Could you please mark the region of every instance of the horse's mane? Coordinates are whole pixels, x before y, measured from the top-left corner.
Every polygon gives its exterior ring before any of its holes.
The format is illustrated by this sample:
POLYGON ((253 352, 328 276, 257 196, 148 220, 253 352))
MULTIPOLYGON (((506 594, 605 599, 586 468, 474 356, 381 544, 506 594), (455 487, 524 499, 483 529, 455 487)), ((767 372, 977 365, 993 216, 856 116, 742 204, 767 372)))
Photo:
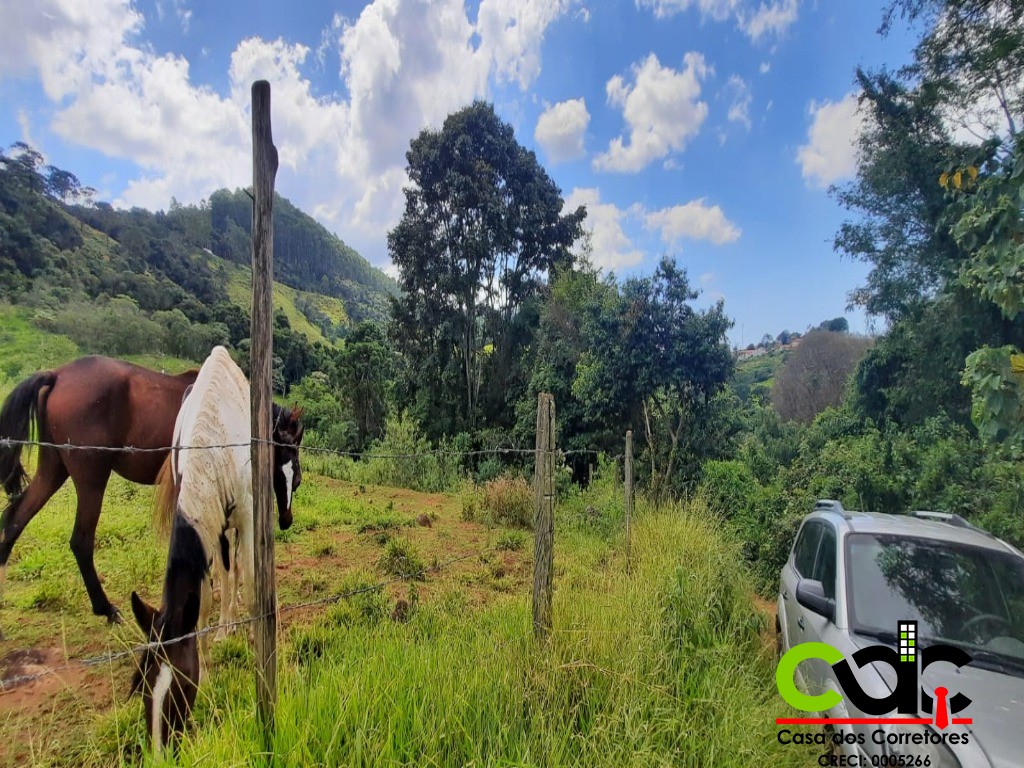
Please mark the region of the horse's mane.
POLYGON ((166 541, 170 535, 171 525, 177 499, 177 489, 174 479, 172 466, 173 452, 168 455, 157 476, 156 489, 153 510, 153 526, 161 540, 166 541))

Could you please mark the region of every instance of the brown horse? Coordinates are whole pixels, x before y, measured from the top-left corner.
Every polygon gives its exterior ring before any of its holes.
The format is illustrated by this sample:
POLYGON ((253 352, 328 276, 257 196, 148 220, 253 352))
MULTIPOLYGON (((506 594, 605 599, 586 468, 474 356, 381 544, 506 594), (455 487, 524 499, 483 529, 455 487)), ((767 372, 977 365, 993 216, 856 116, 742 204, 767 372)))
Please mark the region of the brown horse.
MULTIPOLYGON (((27 440, 34 419, 39 442, 119 448, 165 449, 172 444, 174 424, 187 388, 196 380, 197 369, 175 376, 162 374, 123 361, 89 355, 50 371, 37 373, 17 385, 0 408, 0 439, 27 440)), ((78 498, 76 519, 70 542, 95 614, 119 623, 120 611, 109 602, 94 566, 95 533, 111 471, 139 484, 154 484, 169 451, 99 451, 39 447, 37 470, 30 483, 20 461, 21 445, 0 445, 0 480, 10 500, 0 519, 0 599, 10 551, 29 522, 70 476, 78 498)), ((275 440, 284 433, 300 434, 299 413, 274 406, 275 440)), ((290 457, 276 455, 291 450, 275 448, 275 463, 285 463, 290 457)), ((284 528, 290 520, 281 519, 284 528)))
MULTIPOLYGON (((34 417, 38 440, 51 443, 110 447, 165 448, 171 444, 174 424, 186 388, 195 381, 196 369, 173 377, 106 357, 90 356, 77 359, 54 370, 35 373, 15 387, 0 410, 0 439, 27 440, 34 417)), ((39 448, 37 472, 25 488, 28 479, 20 460, 21 445, 0 446, 0 479, 10 500, 0 519, 0 589, 13 546, 30 521, 70 476, 77 493, 77 515, 70 543, 96 615, 118 622, 121 616, 105 595, 94 565, 94 539, 106 487, 112 471, 136 483, 154 484, 169 451, 129 452, 39 448)))

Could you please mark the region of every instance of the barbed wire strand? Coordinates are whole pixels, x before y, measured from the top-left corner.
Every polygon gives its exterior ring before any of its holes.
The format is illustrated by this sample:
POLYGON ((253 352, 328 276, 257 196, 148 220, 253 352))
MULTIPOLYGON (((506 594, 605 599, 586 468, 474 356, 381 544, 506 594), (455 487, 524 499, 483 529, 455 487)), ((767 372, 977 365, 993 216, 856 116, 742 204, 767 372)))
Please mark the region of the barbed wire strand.
MULTIPOLYGON (((155 650, 194 638, 200 638, 214 631, 229 630, 275 615, 268 613, 255 616, 245 617, 229 623, 212 625, 176 638, 137 645, 125 650, 76 660, 35 673, 14 676, 0 680, 0 694, 19 686, 45 677, 74 669, 107 665, 149 650, 155 650)), ((335 603, 362 594, 380 590, 387 586, 433 572, 437 572, 455 563, 483 556, 497 550, 492 549, 456 556, 412 572, 398 575, 386 580, 362 587, 303 602, 279 606, 276 615, 311 607, 335 603)))
MULTIPOLYGON (((0 438, 0 448, 24 447, 47 448, 70 451, 74 450, 133 454, 140 453, 154 453, 189 450, 206 450, 249 447, 256 442, 278 447, 295 448, 305 452, 330 454, 359 459, 403 459, 442 455, 451 456, 508 455, 531 455, 537 453, 535 448, 503 448, 481 449, 465 451, 445 449, 433 449, 426 451, 403 453, 356 452, 316 446, 305 446, 271 440, 261 440, 254 438, 249 442, 213 444, 209 445, 183 445, 171 447, 97 446, 69 443, 58 443, 28 439, 0 438)), ((564 450, 556 448, 556 452, 565 456, 578 455, 599 455, 604 452, 594 449, 570 449, 564 450)), ((617 454, 611 460, 619 459, 623 454, 617 454)))

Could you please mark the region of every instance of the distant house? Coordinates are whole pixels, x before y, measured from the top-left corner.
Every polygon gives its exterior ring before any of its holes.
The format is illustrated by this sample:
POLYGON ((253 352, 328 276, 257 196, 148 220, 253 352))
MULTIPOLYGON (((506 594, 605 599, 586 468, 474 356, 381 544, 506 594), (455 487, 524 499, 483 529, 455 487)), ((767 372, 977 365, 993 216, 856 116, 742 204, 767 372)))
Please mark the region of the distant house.
POLYGON ((762 347, 751 349, 747 349, 739 350, 737 354, 737 360, 743 360, 753 358, 767 353, 769 349, 762 347))

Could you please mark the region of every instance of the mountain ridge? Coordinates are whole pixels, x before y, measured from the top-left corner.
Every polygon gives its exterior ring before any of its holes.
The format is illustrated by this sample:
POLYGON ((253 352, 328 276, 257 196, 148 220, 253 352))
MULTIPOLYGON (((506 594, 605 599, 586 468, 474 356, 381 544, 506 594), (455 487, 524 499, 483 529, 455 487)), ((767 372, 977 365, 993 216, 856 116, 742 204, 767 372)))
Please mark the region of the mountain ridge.
MULTIPOLYGON (((179 308, 193 321, 208 322, 211 308, 227 298, 227 287, 199 254, 209 253, 247 269, 250 263, 252 202, 247 191, 219 189, 197 205, 182 205, 172 198, 169 210, 152 212, 142 208, 118 209, 106 202, 93 202, 91 190, 84 190, 72 174, 43 164, 43 157, 25 144, 15 144, 11 156, 0 151, 0 295, 19 303, 27 289, 53 287, 65 301, 71 293, 95 301, 105 296, 128 295, 147 312, 179 308)), ((386 322, 389 297, 399 294, 397 283, 309 215, 278 194, 274 198, 274 281, 297 291, 331 297, 344 303, 343 312, 324 313, 317 299, 303 302, 308 321, 327 330, 332 322, 340 324, 340 334, 361 321, 386 322)))

